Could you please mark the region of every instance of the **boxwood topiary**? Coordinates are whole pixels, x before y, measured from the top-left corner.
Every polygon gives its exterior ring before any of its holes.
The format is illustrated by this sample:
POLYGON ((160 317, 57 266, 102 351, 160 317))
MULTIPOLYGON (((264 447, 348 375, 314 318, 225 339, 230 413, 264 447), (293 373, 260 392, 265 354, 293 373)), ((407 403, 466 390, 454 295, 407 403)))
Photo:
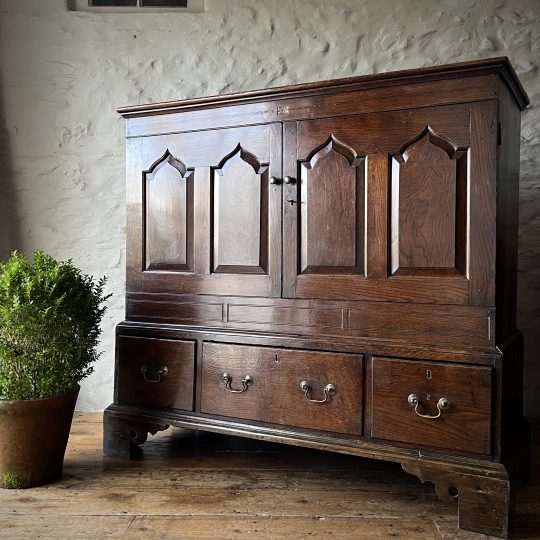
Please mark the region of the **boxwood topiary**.
POLYGON ((70 260, 62 262, 40 251, 35 251, 32 261, 23 254, 14 252, 8 261, 0 264, 0 400, 24 400, 56 397, 74 390, 79 382, 93 371, 93 364, 101 355, 95 350, 101 333, 100 324, 106 308, 102 304, 111 295, 104 295, 105 277, 95 281, 92 276, 82 274, 70 260))

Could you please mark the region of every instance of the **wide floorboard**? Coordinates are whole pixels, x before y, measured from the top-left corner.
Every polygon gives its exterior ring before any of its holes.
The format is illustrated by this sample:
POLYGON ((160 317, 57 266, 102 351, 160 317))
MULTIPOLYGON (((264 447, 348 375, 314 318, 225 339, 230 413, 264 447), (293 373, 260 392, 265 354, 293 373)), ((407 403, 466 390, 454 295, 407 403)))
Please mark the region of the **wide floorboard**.
MULTIPOLYGON (((399 465, 341 455, 213 434, 171 429, 151 437, 136 460, 128 462, 103 457, 101 414, 76 414, 67 451, 63 479, 56 484, 28 490, 0 490, 0 538, 21 539, 45 538, 66 539, 85 538, 170 539, 295 539, 312 538, 363 539, 395 538, 406 539, 478 539, 492 537, 459 531, 457 527, 457 505, 443 503, 435 497, 433 486, 403 472, 399 465)), ((532 473, 529 485, 519 490, 515 521, 517 526, 513 538, 540 539, 540 432, 535 430, 532 473)))

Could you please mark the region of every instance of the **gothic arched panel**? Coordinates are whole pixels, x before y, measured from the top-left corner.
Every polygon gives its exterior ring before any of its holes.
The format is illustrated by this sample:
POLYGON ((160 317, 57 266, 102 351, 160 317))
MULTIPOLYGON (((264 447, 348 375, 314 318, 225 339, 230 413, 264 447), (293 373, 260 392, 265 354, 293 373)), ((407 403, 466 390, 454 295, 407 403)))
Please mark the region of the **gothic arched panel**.
POLYGON ((364 238, 365 158, 357 156, 351 148, 331 136, 326 142, 311 153, 307 160, 301 163, 300 170, 299 240, 300 244, 300 273, 331 273, 364 274, 364 238))
POLYGON ((193 251, 193 191, 192 170, 188 170, 183 162, 172 156, 168 151, 144 173, 144 252, 144 268, 148 270, 165 270, 192 271, 193 251))
POLYGON ((431 130, 429 125, 420 135, 407 143, 399 153, 392 157, 391 188, 391 274, 415 274, 466 273, 467 227, 467 153, 431 130))
POLYGON ((234 151, 226 156, 213 172, 213 271, 217 273, 268 273, 268 165, 260 164, 255 156, 238 145, 234 151))

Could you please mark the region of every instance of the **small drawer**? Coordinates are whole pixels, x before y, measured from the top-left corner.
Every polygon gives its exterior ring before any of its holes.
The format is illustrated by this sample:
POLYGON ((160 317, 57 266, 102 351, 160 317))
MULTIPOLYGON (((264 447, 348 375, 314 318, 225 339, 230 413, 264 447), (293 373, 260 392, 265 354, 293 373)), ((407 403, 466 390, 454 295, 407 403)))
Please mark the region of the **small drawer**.
POLYGON ((374 358, 372 364, 371 437, 434 447, 487 455, 491 454, 491 410, 492 368, 481 366, 467 366, 455 364, 374 358))
POLYGON ((201 397, 201 412, 205 413, 319 430, 362 435, 362 355, 357 355, 211 343, 204 343, 201 397))
POLYGON ((195 343, 191 341, 185 341, 119 336, 117 344, 117 397, 119 402, 135 404, 146 406, 159 407, 192 411, 193 407, 194 374, 195 356, 195 343))

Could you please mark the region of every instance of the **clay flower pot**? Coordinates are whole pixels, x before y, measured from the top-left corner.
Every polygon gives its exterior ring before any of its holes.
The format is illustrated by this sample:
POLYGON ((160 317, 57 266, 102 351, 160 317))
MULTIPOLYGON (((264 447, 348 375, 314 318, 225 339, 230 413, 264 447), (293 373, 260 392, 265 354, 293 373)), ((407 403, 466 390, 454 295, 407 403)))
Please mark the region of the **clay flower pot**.
POLYGON ((46 399, 11 401, 0 401, 0 487, 9 488, 27 488, 53 482, 61 477, 64 457, 79 389, 59 397, 46 399))

